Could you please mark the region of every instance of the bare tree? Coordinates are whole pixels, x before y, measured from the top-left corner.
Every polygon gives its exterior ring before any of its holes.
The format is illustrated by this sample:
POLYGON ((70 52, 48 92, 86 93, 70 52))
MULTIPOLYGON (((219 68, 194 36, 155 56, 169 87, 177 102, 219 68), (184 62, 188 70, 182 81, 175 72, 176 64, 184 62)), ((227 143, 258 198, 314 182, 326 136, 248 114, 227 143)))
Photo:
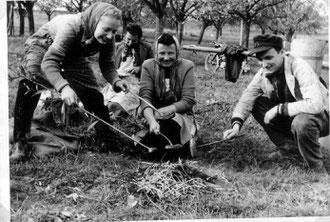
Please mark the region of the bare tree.
POLYGON ((50 20, 52 15, 59 6, 61 6, 62 1, 60 0, 38 0, 36 4, 40 9, 42 11, 47 15, 48 19, 49 22, 50 20))
POLYGON ((275 6, 283 3, 288 0, 243 0, 239 1, 235 0, 217 0, 219 4, 224 4, 224 1, 227 1, 228 11, 227 11, 229 15, 235 15, 239 17, 243 22, 243 27, 242 34, 243 32, 242 45, 247 48, 248 48, 250 32, 250 27, 253 21, 262 11, 275 6))
POLYGON ((14 10, 15 2, 13 1, 7 1, 7 33, 9 36, 13 36, 15 34, 14 25, 14 10))
POLYGON ((327 18, 321 16, 316 8, 321 7, 316 4, 315 1, 289 0, 280 6, 275 7, 269 10, 269 14, 273 14, 274 19, 268 20, 268 28, 274 31, 274 27, 278 33, 285 35, 285 40, 290 43, 295 33, 298 31, 309 34, 314 34, 321 29, 322 25, 327 22, 327 18))
POLYGON ((131 22, 135 22, 138 23, 140 19, 142 10, 144 6, 143 2, 142 2, 139 0, 124 0, 126 1, 118 0, 113 0, 109 3, 111 3, 117 7, 122 10, 122 14, 123 30, 123 34, 126 33, 126 28, 127 24, 131 22))
POLYGON ((156 28, 155 39, 157 39, 163 32, 164 26, 164 22, 165 10, 167 6, 168 0, 140 0, 145 3, 155 15, 156 17, 156 28))
POLYGON ((71 13, 81 12, 87 7, 90 5, 90 1, 88 0, 68 0, 70 1, 65 1, 63 2, 63 6, 71 13))
POLYGON ((205 12, 206 13, 201 14, 198 19, 199 20, 202 22, 202 25, 198 39, 197 45, 198 44, 200 44, 202 42, 203 38, 206 28, 212 25, 213 23, 213 21, 210 15, 205 12))
POLYGON ((19 4, 18 2, 18 10, 20 21, 19 36, 24 36, 25 30, 25 17, 27 13, 25 9, 20 2, 19 4))
POLYGON ((169 0, 171 9, 172 9, 174 16, 176 27, 176 35, 178 39, 180 44, 181 44, 183 36, 184 24, 188 17, 200 7, 202 6, 201 1, 195 0, 169 0))

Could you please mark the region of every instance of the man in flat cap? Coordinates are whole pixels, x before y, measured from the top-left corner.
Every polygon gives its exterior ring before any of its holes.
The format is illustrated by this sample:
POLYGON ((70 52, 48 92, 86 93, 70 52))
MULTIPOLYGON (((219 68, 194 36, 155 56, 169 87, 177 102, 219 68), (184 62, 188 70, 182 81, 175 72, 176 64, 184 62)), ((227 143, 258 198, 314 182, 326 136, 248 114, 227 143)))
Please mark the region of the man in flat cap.
POLYGON ((230 139, 236 137, 239 133, 244 122, 251 113, 256 120, 264 129, 272 142, 276 145, 278 150, 272 153, 268 157, 273 160, 281 158, 294 153, 299 153, 312 171, 327 174, 320 147, 319 138, 329 135, 329 114, 328 91, 314 71, 303 59, 284 54, 282 38, 274 35, 266 34, 254 36, 254 47, 250 52, 251 56, 253 53, 260 62, 261 67, 243 93, 239 101, 234 110, 231 120, 232 129, 226 130, 223 135, 224 139, 230 139))

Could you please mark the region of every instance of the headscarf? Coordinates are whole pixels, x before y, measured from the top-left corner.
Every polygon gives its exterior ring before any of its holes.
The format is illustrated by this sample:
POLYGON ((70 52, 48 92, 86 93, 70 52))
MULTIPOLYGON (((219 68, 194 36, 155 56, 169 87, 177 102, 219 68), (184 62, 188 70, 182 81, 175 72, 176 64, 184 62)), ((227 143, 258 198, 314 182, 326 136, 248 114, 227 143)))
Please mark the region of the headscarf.
MULTIPOLYGON (((84 40, 92 38, 96 29, 98 23, 100 19, 106 12, 113 11, 113 10, 118 11, 116 7, 111 4, 102 2, 98 2, 98 3, 93 4, 89 7, 82 14, 82 18, 85 28, 83 38, 84 40)), ((120 12, 118 15, 117 13, 113 15, 114 17, 119 16, 121 16, 120 12)))
MULTIPOLYGON (((178 39, 174 36, 172 36, 174 40, 176 49, 176 59, 180 58, 179 57, 180 45, 178 39)), ((157 61, 158 61, 158 48, 159 40, 163 34, 161 35, 157 38, 157 39, 155 43, 155 53, 157 61)))
POLYGON ((81 42, 81 44, 84 49, 85 53, 85 55, 92 55, 99 51, 99 50, 101 46, 99 42, 95 39, 94 34, 94 33, 99 22, 101 17, 106 14, 107 15, 112 16, 117 19, 121 19, 121 11, 111 4, 100 2, 93 4, 89 7, 82 14, 82 20, 84 28, 83 29, 83 34, 81 42))

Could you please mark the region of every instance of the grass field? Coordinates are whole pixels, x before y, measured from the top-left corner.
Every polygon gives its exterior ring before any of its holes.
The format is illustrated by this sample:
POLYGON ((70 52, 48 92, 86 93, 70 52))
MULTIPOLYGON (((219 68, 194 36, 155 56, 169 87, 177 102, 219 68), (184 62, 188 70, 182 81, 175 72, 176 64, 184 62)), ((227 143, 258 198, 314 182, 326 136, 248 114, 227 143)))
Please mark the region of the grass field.
MULTIPOLYGON (((299 157, 277 161, 268 161, 265 157, 275 148, 259 125, 250 117, 246 122, 242 132, 243 136, 235 140, 210 146, 199 148, 197 158, 172 162, 148 162, 138 156, 125 153, 100 153, 91 145, 87 145, 78 153, 68 153, 43 159, 33 159, 24 163, 10 165, 11 215, 12 221, 98 221, 192 219, 274 217, 330 216, 330 182, 316 179, 315 174, 306 171, 299 157), (218 179, 216 184, 209 183, 199 177, 195 177, 177 170, 186 164, 218 179)), ((194 54, 188 51, 182 51, 180 56, 193 60, 195 65, 197 104, 195 108, 196 117, 201 127, 199 132, 198 145, 220 140, 224 130, 228 128, 232 111, 242 91, 252 78, 254 74, 241 75, 236 83, 227 82, 224 77, 224 72, 212 73, 204 70, 203 64, 206 53, 194 54)), ((10 73, 17 68, 17 61, 22 53, 24 38, 10 37, 8 42, 10 73)), ((10 116, 11 118, 16 89, 16 81, 9 81, 9 92, 10 116)), ((123 138, 123 150, 129 149, 133 145, 123 138)), ((322 75, 329 84, 328 70, 323 69, 322 75)), ((252 74, 258 67, 255 61, 251 60, 252 74)), ((187 37, 183 44, 192 44, 196 40, 187 37)))

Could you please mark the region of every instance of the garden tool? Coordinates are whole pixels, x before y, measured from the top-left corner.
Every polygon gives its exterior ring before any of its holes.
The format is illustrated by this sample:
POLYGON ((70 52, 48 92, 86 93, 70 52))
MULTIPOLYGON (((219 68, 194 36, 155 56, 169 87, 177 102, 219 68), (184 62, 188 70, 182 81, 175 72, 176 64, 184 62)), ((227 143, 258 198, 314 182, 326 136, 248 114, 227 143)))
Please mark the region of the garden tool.
POLYGON ((175 113, 172 113, 164 117, 163 115, 163 113, 159 112, 160 111, 156 108, 149 102, 143 98, 134 93, 130 91, 129 91, 132 95, 138 99, 139 99, 144 102, 151 108, 155 111, 161 116, 164 118, 161 119, 169 119, 173 117, 174 117, 175 113))
MULTIPOLYGON (((242 135, 238 135, 238 136, 231 139, 223 139, 216 141, 204 144, 197 146, 197 148, 205 147, 208 146, 224 142, 229 141, 236 139, 245 135, 246 134, 240 134, 242 135)), ((211 153, 215 150, 213 149, 208 152, 209 153, 211 153)))
POLYGON ((173 145, 169 138, 165 136, 165 135, 160 132, 159 131, 159 135, 160 135, 166 139, 169 143, 169 145, 167 145, 166 144, 165 149, 177 149, 182 148, 182 145, 181 144, 177 144, 173 145))
POLYGON ((129 93, 138 99, 139 99, 144 102, 151 108, 155 111, 159 113, 160 116, 164 115, 163 114, 159 112, 157 108, 156 108, 149 102, 143 98, 139 96, 131 91, 129 91, 129 93))
MULTIPOLYGON (((160 132, 159 131, 159 135, 160 135, 166 139, 169 143, 169 145, 167 145, 166 144, 165 149, 177 149, 182 148, 182 145, 181 144, 177 144, 173 145, 171 141, 170 141, 168 137, 167 137, 163 134, 160 132)), ((143 98, 134 93, 130 91, 128 92, 135 97, 143 101, 144 102, 154 110, 160 114, 161 116, 164 115, 157 110, 159 109, 157 109, 149 102, 143 98)))
POLYGON ((150 153, 151 153, 157 150, 157 148, 153 147, 149 147, 138 141, 130 136, 124 132, 118 129, 112 125, 103 120, 97 116, 81 107, 78 106, 78 108, 92 116, 98 120, 102 122, 114 130, 120 133, 131 140, 143 147, 147 149, 149 152, 150 153))

